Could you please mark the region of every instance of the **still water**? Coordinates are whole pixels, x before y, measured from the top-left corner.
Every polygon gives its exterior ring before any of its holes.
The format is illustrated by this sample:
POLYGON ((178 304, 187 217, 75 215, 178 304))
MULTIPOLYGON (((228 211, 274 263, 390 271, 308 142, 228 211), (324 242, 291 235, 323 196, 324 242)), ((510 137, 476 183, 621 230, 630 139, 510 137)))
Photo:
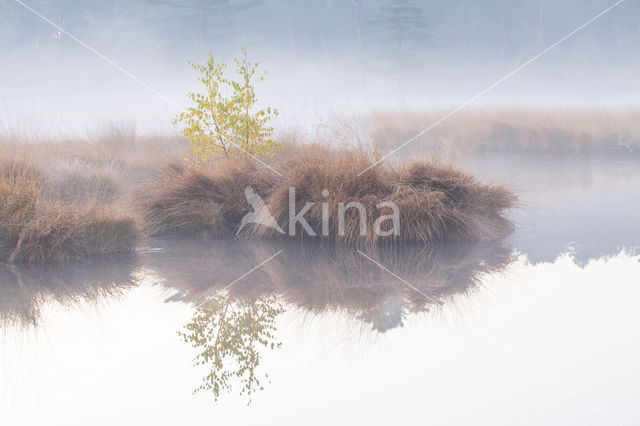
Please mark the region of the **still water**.
POLYGON ((351 248, 336 249, 320 245, 208 240, 188 241, 152 240, 133 262, 25 270, 0 266, 0 425, 225 424, 517 424, 640 424, 640 375, 640 250, 640 170, 634 165, 604 163, 498 164, 485 162, 468 166, 495 183, 508 183, 521 197, 520 207, 514 212, 515 233, 506 240, 488 244, 362 250, 367 257, 351 248))

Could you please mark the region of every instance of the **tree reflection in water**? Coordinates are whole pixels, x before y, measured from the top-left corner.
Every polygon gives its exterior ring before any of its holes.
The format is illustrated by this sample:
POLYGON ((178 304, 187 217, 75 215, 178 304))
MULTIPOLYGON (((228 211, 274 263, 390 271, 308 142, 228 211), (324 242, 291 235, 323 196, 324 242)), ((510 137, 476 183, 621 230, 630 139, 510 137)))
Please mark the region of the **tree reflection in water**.
POLYGON ((457 296, 469 294, 479 287, 484 275, 501 271, 515 259, 513 252, 499 242, 480 244, 456 244, 434 247, 415 245, 370 248, 366 254, 410 282, 419 292, 404 284, 351 247, 333 247, 316 244, 259 243, 255 242, 204 240, 199 243, 192 241, 158 243, 164 250, 152 253, 147 264, 158 275, 164 278, 163 284, 179 292, 169 299, 198 303, 193 319, 180 334, 183 339, 199 350, 194 364, 209 366, 208 374, 196 391, 211 391, 216 400, 224 393, 237 392, 232 387, 249 396, 261 389, 266 376, 256 373, 261 361, 260 353, 277 348, 275 322, 285 306, 316 314, 337 311, 370 325, 379 334, 403 326, 403 318, 414 313, 441 309, 433 300, 447 304, 454 303, 457 296), (286 250, 256 270, 256 266, 282 249, 286 250), (253 269, 252 273, 238 280, 238 276, 253 269))
POLYGON ((18 268, 0 268, 0 326, 15 324, 38 326, 41 307, 52 300, 68 306, 85 300, 95 302, 121 295, 127 289, 150 282, 159 283, 177 292, 166 301, 178 301, 197 304, 191 321, 180 332, 181 338, 196 349, 194 363, 208 370, 196 391, 211 392, 216 400, 224 393, 238 392, 250 398, 264 386, 267 375, 260 372, 264 354, 281 346, 276 338, 276 322, 286 306, 308 313, 320 314, 338 311, 357 321, 370 324, 370 328, 380 333, 402 327, 404 318, 415 313, 440 309, 433 299, 448 305, 480 288, 484 275, 502 272, 515 258, 513 251, 499 242, 476 244, 455 244, 432 247, 412 245, 366 249, 367 255, 412 284, 419 292, 406 285, 350 247, 336 247, 317 244, 288 244, 281 242, 233 241, 204 239, 200 241, 156 241, 155 246, 164 248, 143 253, 138 262, 106 264, 23 270, 18 268), (254 267, 284 248, 282 254, 257 269, 254 267), (433 300, 425 298, 421 293, 429 295, 433 300))
POLYGON ((210 391, 217 402, 221 392, 231 392, 236 379, 241 385, 240 394, 249 396, 248 405, 254 392, 263 389, 262 380, 268 380, 268 374, 261 375, 257 371, 262 358, 260 350, 267 348, 272 350, 280 347, 281 343, 276 340, 275 319, 285 311, 276 297, 263 297, 250 300, 234 299, 227 295, 218 295, 208 298, 197 306, 193 318, 179 334, 184 340, 199 351, 194 360, 195 365, 210 366, 210 371, 203 379, 202 384, 193 392, 210 391))

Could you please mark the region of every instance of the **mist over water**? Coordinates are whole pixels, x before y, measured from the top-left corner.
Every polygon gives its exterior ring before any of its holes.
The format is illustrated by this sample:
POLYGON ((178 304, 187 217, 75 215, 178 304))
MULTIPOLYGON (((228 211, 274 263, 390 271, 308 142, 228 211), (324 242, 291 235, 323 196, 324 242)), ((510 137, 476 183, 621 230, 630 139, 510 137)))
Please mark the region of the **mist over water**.
MULTIPOLYGON (((279 127, 312 127, 332 116, 365 115, 374 109, 448 109, 463 103, 612 5, 601 1, 553 1, 480 3, 469 1, 418 2, 425 25, 404 33, 385 23, 384 1, 257 2, 158 1, 108 2, 33 1, 29 6, 182 108, 189 104, 185 93, 197 89, 197 75, 186 65, 187 59, 202 64, 209 52, 230 62, 245 47, 251 59, 260 62, 269 75, 257 89, 261 103, 280 108, 279 127)), ((0 54, 0 99, 3 105, 0 120, 5 132, 26 134, 38 132, 50 136, 91 132, 111 122, 134 124, 141 133, 175 132, 171 123, 178 109, 13 0, 0 2, 0 54)), ((472 106, 620 107, 635 106, 639 86, 635 73, 640 63, 636 46, 640 39, 635 19, 639 12, 635 2, 625 1, 475 101, 472 106)))

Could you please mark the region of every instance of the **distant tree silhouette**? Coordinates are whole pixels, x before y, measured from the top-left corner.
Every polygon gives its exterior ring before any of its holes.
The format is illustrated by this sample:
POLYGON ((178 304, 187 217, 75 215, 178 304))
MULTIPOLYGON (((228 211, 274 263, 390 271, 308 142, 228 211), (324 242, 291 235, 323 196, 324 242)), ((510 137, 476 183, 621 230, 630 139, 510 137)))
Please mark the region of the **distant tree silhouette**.
POLYGON ((371 18, 370 22, 383 28, 387 34, 382 40, 390 44, 400 52, 403 52, 410 48, 422 47, 430 42, 430 38, 426 30, 428 23, 422 8, 417 5, 411 0, 392 0, 391 2, 380 7, 378 13, 371 18))
POLYGON ((172 17, 181 17, 189 22, 193 32, 196 50, 200 52, 207 51, 206 45, 209 40, 216 39, 227 38, 232 31, 235 15, 239 12, 253 8, 261 4, 262 0, 145 0, 148 4, 168 7, 171 11, 172 17))

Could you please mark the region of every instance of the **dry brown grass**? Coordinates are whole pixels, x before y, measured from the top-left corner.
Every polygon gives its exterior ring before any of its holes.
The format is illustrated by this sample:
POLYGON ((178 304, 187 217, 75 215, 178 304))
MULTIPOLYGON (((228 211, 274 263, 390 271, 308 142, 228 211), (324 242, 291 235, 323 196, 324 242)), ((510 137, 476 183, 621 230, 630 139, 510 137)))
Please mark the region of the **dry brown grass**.
POLYGON ((139 238, 137 227, 133 218, 119 213, 113 209, 96 207, 89 204, 65 204, 52 200, 45 195, 46 180, 32 167, 27 167, 20 163, 6 162, 0 164, 0 262, 34 264, 68 260, 87 260, 91 258, 126 254, 130 254, 139 238))
POLYGON ((0 140, 0 158, 9 159, 15 163, 22 164, 38 171, 47 183, 43 188, 49 197, 57 201, 116 205, 122 210, 131 207, 131 195, 133 190, 146 181, 155 177, 159 169, 172 162, 180 162, 187 156, 189 145, 183 138, 170 136, 136 136, 133 128, 113 127, 86 137, 58 141, 42 140, 0 140))
MULTIPOLYGON (((640 158, 640 110, 552 109, 517 108, 497 108, 493 109, 473 109, 460 111, 436 126, 404 148, 399 154, 414 152, 438 152, 454 158, 463 155, 499 155, 564 158, 594 158, 605 157, 640 158)), ((408 140, 446 115, 450 111, 411 112, 407 111, 380 111, 371 115, 370 137, 376 146, 383 150, 390 150, 408 140)))
POLYGON ((65 203, 110 205, 116 202, 121 194, 122 189, 117 179, 113 176, 102 171, 90 173, 84 173, 75 171, 71 172, 57 174, 49 179, 48 184, 45 188, 46 194, 49 198, 65 203))
POLYGON ((190 168, 175 164, 167 167, 153 180, 139 190, 139 201, 142 207, 142 214, 146 231, 152 235, 172 234, 191 235, 197 233, 204 233, 217 236, 233 236, 242 218, 249 208, 245 198, 245 188, 250 185, 262 196, 267 197, 279 177, 263 166, 247 160, 230 161, 222 160, 214 165, 204 168, 190 168))
MULTIPOLYGON (((416 160, 407 162, 396 168, 379 165, 358 176, 371 163, 371 159, 361 151, 311 146, 297 152, 278 167, 284 171, 285 178, 267 201, 267 207, 283 229, 288 229, 289 214, 288 210, 289 188, 294 187, 296 191, 297 212, 308 202, 315 203, 306 216, 311 227, 319 233, 322 228, 322 202, 328 203, 329 221, 329 238, 339 242, 350 243, 374 244, 393 241, 418 241, 432 243, 448 240, 488 240, 502 237, 511 229, 509 221, 503 216, 506 210, 515 205, 516 197, 504 188, 479 184, 472 176, 429 160, 416 160), (390 213, 389 209, 377 209, 378 204, 387 201, 397 205, 400 213, 400 236, 379 237, 374 230, 374 221, 381 215, 390 213), (367 214, 365 236, 361 235, 360 215, 356 209, 347 210, 344 223, 344 235, 339 235, 339 203, 346 205, 351 202, 357 202, 363 205, 367 214), (322 194, 323 189, 328 190, 329 196, 325 198, 322 194)), ((255 226, 251 230, 254 235, 267 236, 276 236, 276 230, 255 226)), ((301 229, 297 229, 295 234, 301 238, 307 237, 301 229)))
POLYGON ((160 136, 136 137, 134 127, 110 127, 87 137, 61 141, 35 140, 16 138, 0 138, 0 262, 43 263, 66 260, 86 260, 97 257, 131 254, 141 234, 134 218, 137 206, 131 202, 134 189, 155 176, 166 163, 184 159, 189 145, 181 138, 160 136))
MULTIPOLYGON (((245 187, 250 186, 264 200, 268 209, 283 230, 289 230, 289 189, 296 188, 296 212, 308 203, 315 203, 304 217, 319 236, 322 230, 322 203, 328 204, 329 219, 327 239, 340 243, 371 245, 383 242, 404 241, 418 241, 433 243, 448 240, 490 240, 504 236, 511 228, 504 212, 515 205, 516 197, 504 188, 480 184, 472 177, 456 170, 427 161, 416 161, 396 169, 378 166, 358 176, 370 163, 370 159, 360 151, 330 148, 318 145, 286 147, 273 162, 282 177, 252 161, 224 162, 205 168, 193 169, 169 168, 162 179, 154 180, 143 192, 142 200, 146 229, 153 235, 172 233, 186 234, 207 233, 218 235, 234 235, 245 214, 252 211, 245 198, 245 187), (383 201, 395 202, 400 212, 400 235, 380 236, 374 231, 375 218, 390 211, 376 207, 383 201), (339 232, 339 203, 346 205, 351 202, 361 203, 366 210, 365 231, 361 236, 360 215, 356 209, 348 209, 345 214, 344 235, 339 232), (322 196, 325 189, 329 191, 329 197, 322 196)), ((249 224, 243 234, 254 237, 276 237, 281 235, 276 230, 259 225, 249 224)), ((301 228, 296 230, 295 238, 310 238, 301 228)))
POLYGON ((121 216, 116 212, 108 210, 82 207, 70 205, 49 205, 38 214, 36 219, 28 222, 21 231, 20 236, 9 259, 9 263, 32 264, 67 261, 86 261, 96 258, 130 254, 140 237, 133 217, 121 216))
MULTIPOLYGON (((418 241, 433 243, 448 240, 487 240, 501 237, 510 230, 510 223, 504 216, 504 211, 514 205, 515 197, 503 188, 483 185, 468 175, 430 161, 416 160, 394 168, 380 165, 358 176, 373 160, 365 147, 329 147, 323 143, 301 144, 296 141, 285 141, 285 148, 274 159, 267 159, 283 176, 250 159, 219 160, 204 168, 183 167, 189 145, 183 139, 167 137, 136 137, 135 132, 117 129, 90 139, 54 142, 38 141, 15 143, 3 142, 0 146, 2 161, 0 168, 3 226, 0 238, 0 254, 5 261, 33 263, 86 258, 128 252, 138 238, 133 216, 139 219, 148 235, 162 234, 234 236, 245 214, 252 211, 246 200, 245 188, 250 187, 266 201, 269 210, 283 229, 288 230, 289 213, 288 208, 289 187, 295 187, 298 212, 307 201, 315 204, 305 217, 317 234, 322 232, 322 203, 327 202, 330 216, 328 239, 338 243, 372 245, 383 242, 418 241), (390 211, 376 207, 382 201, 394 202, 400 209, 401 235, 380 238, 373 230, 375 218, 390 211), (360 216, 356 209, 346 210, 344 235, 338 233, 338 205, 360 202, 366 210, 366 235, 360 235, 360 216), (322 195, 324 188, 330 192, 327 198, 322 195)), ((270 238, 277 235, 270 229, 251 224, 242 231, 245 236, 270 238)), ((297 239, 305 236, 301 229, 296 229, 297 239)))

